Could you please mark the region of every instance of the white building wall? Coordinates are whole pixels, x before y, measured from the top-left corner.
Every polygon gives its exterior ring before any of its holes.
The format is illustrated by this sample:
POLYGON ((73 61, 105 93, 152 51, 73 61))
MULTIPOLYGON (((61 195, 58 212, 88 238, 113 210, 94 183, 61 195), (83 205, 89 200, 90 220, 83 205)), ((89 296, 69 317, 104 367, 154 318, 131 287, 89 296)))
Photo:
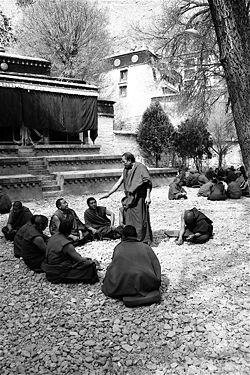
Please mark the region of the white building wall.
POLYGON ((113 122, 114 120, 112 116, 98 115, 98 137, 96 141, 97 144, 101 146, 100 151, 101 154, 107 154, 112 155, 117 153, 115 152, 114 151, 114 146, 115 144, 114 139, 113 126, 113 122))

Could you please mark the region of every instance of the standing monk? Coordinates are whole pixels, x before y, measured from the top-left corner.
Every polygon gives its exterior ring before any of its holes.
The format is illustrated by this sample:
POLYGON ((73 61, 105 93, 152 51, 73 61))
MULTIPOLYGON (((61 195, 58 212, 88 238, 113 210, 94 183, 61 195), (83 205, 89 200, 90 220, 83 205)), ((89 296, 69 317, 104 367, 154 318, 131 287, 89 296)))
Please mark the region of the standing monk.
POLYGON ((99 199, 107 198, 119 188, 123 182, 124 186, 125 198, 123 203, 126 225, 133 225, 136 229, 138 240, 150 244, 152 241, 152 232, 150 224, 148 207, 151 202, 150 193, 151 195, 152 185, 148 170, 142 163, 136 162, 133 154, 127 152, 122 155, 122 162, 124 166, 123 174, 122 175, 110 191, 99 199))

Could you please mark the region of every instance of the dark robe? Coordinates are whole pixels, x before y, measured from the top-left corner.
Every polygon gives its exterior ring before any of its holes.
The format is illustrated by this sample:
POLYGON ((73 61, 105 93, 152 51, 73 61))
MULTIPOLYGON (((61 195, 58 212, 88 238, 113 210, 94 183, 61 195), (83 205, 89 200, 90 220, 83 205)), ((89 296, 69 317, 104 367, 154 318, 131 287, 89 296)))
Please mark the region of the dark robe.
POLYGON ((63 212, 59 209, 53 214, 50 221, 49 228, 51 235, 55 234, 57 230, 57 229, 56 225, 54 221, 54 217, 56 216, 59 218, 60 222, 67 221, 65 220, 70 221, 73 223, 73 227, 71 232, 71 236, 72 235, 79 237, 79 231, 81 231, 83 236, 82 240, 80 241, 78 240, 74 242, 74 245, 80 245, 92 239, 92 237, 85 224, 83 224, 73 209, 68 208, 65 213, 63 212))
POLYGON ((12 228, 10 231, 7 226, 2 228, 2 232, 4 233, 6 239, 10 241, 13 241, 16 233, 20 228, 30 220, 33 215, 27 207, 23 206, 21 210, 15 214, 12 209, 9 216, 8 223, 9 224, 11 224, 12 228))
POLYGON ((102 287, 102 290, 105 295, 114 298, 121 298, 127 296, 144 296, 153 291, 159 290, 161 283, 161 269, 159 261, 153 250, 148 245, 138 241, 136 238, 128 238, 115 246, 111 264, 108 266, 102 287))
POLYGON ((242 192, 240 187, 237 181, 232 181, 228 184, 227 193, 228 198, 235 199, 240 199, 242 195, 242 192))
POLYGON ((153 240, 152 232, 150 222, 148 205, 146 205, 145 200, 147 193, 147 188, 152 189, 152 183, 150 179, 149 173, 145 165, 141 163, 135 162, 132 169, 128 169, 124 168, 123 175, 124 189, 126 197, 123 203, 125 210, 125 217, 126 225, 131 225, 135 227, 137 232, 137 236, 138 240, 147 243, 151 243, 153 240))
POLYGON ((8 195, 6 194, 0 194, 0 214, 4 214, 9 213, 12 206, 11 200, 10 199, 8 195))
POLYGON ((42 268, 46 274, 47 280, 53 283, 72 283, 77 282, 94 284, 95 282, 99 281, 96 269, 96 265, 91 259, 87 259, 80 263, 75 262, 64 250, 65 246, 72 242, 62 234, 57 231, 48 241, 46 251, 46 256, 44 261, 42 265, 42 268))
POLYGON ((33 242, 35 238, 39 237, 43 238, 43 233, 42 233, 36 229, 34 225, 30 225, 32 226, 27 226, 25 231, 23 235, 22 248, 22 256, 25 263, 31 270, 37 271, 41 271, 41 264, 44 259, 45 255, 45 252, 44 252, 39 248, 33 242))
POLYGON ((14 256, 18 258, 23 256, 23 249, 22 251, 24 233, 26 232, 27 228, 31 227, 32 225, 30 221, 29 221, 19 229, 16 234, 14 238, 14 256))
POLYGON ((187 195, 185 189, 177 183, 176 182, 172 182, 169 186, 168 199, 171 200, 175 200, 183 198, 187 198, 187 195))
POLYGON ((111 222, 109 218, 107 217, 106 212, 106 207, 102 206, 97 206, 95 211, 89 208, 85 211, 84 216, 85 223, 87 227, 87 228, 91 227, 97 230, 97 235, 96 237, 100 239, 107 237, 108 238, 117 238, 120 236, 119 235, 116 231, 111 228, 111 222))
POLYGON ((204 184, 200 187, 198 192, 197 195, 199 196, 208 197, 210 193, 210 189, 212 185, 213 187, 213 183, 212 181, 208 181, 208 182, 204 184))
POLYGON ((192 222, 188 224, 185 221, 185 228, 184 239, 190 235, 191 234, 201 233, 201 236, 197 237, 194 238, 192 242, 197 243, 203 243, 207 241, 212 237, 213 233, 213 229, 212 220, 211 220, 205 215, 200 211, 195 208, 188 210, 193 212, 193 220, 192 222))
POLYGON ((221 182, 217 182, 219 183, 216 183, 211 186, 209 195, 207 199, 213 201, 227 200, 226 199, 227 197, 225 188, 223 183, 221 182))

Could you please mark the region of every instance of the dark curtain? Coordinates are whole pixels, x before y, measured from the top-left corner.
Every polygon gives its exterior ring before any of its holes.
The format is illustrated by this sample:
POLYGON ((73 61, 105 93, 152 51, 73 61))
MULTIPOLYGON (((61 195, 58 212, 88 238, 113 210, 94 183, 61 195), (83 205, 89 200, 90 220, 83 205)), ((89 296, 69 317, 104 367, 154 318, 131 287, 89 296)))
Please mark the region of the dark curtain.
POLYGON ((20 127, 23 122, 26 127, 39 130, 50 129, 54 131, 69 133, 74 134, 84 131, 97 129, 97 97, 84 97, 76 95, 71 95, 18 89, 0 88, 0 127, 10 126, 13 127, 20 127))

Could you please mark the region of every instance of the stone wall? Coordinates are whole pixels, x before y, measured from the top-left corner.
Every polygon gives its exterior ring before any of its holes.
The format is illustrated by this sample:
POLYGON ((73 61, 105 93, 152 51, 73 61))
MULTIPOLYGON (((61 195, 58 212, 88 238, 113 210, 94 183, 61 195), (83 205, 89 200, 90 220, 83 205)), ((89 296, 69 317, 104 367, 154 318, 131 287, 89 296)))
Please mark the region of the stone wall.
POLYGON ((115 154, 119 154, 121 155, 125 152, 131 152, 135 157, 137 161, 143 161, 141 155, 138 144, 136 140, 136 136, 134 133, 116 132, 115 130, 114 135, 114 150, 115 154))

